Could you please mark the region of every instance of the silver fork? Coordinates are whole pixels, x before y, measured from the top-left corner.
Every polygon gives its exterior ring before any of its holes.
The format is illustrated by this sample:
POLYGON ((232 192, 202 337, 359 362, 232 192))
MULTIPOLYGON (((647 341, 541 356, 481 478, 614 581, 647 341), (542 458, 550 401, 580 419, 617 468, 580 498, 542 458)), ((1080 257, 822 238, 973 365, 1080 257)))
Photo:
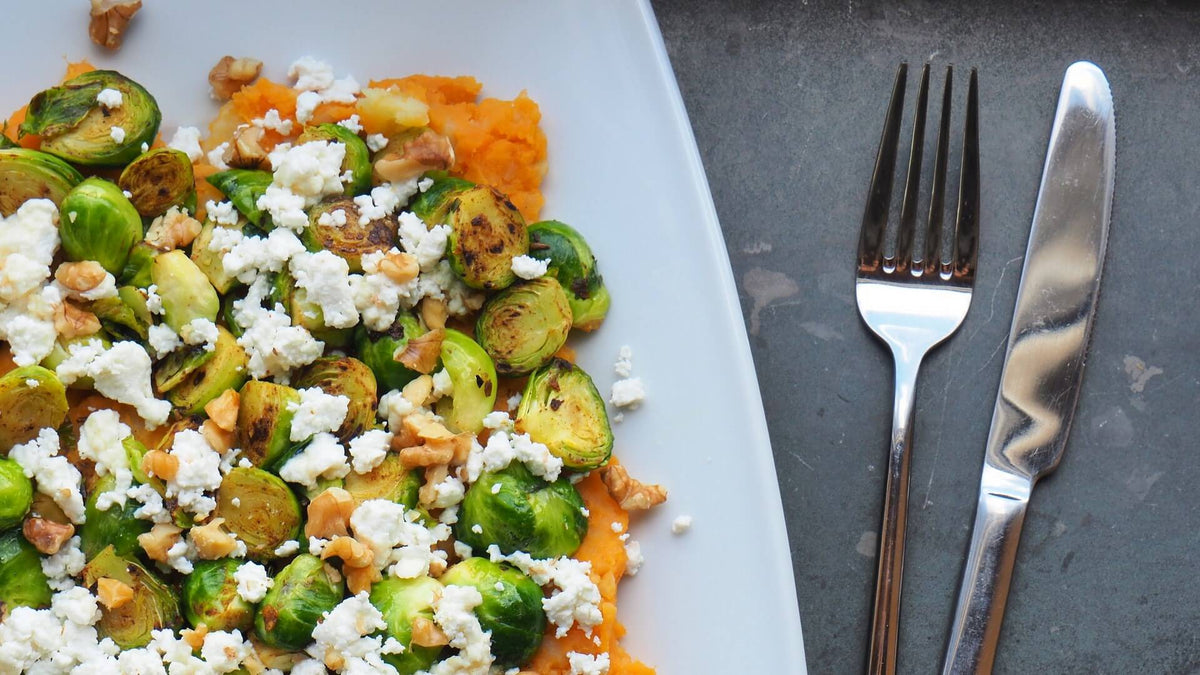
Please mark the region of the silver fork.
POLYGON ((900 133, 907 65, 902 63, 897 73, 876 160, 860 234, 856 286, 857 305, 864 322, 892 351, 895 367, 893 424, 888 453, 888 469, 879 545, 878 566, 867 672, 873 675, 895 672, 896 665, 911 452, 914 395, 919 366, 926 353, 956 331, 970 306, 977 259, 979 224, 979 166, 977 73, 972 68, 969 80, 956 218, 949 262, 942 259, 941 247, 952 90, 952 68, 947 68, 935 157, 924 253, 914 251, 929 80, 929 64, 922 68, 895 253, 886 257, 884 246, 900 133))

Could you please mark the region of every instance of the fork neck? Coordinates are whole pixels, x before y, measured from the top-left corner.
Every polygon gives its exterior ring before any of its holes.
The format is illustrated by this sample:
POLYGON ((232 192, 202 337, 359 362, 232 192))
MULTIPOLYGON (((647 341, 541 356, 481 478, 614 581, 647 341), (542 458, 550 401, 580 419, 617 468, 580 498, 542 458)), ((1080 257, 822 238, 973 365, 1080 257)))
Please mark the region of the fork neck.
POLYGON ((911 424, 915 402, 915 391, 919 368, 926 353, 925 350, 918 351, 909 346, 892 345, 894 367, 894 398, 892 448, 895 449, 897 444, 909 445, 911 437, 911 424))

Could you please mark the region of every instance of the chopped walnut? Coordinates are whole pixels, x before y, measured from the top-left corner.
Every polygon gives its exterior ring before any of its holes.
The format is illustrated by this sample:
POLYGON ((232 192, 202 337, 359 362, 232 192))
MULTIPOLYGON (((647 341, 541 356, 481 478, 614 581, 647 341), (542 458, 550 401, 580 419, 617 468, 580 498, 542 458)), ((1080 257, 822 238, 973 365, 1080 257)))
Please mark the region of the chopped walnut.
POLYGON ((402 350, 398 350, 394 360, 417 372, 425 374, 431 373, 437 363, 441 353, 441 346, 446 334, 444 329, 434 329, 420 336, 410 339, 402 350))
POLYGON ((662 486, 654 484, 645 484, 631 477, 623 466, 614 463, 602 470, 601 476, 611 496, 627 511, 646 510, 654 506, 665 502, 667 498, 667 491, 662 486))
POLYGON ((432 130, 427 129, 416 136, 401 143, 399 148, 390 147, 384 150, 383 156, 375 160, 373 167, 374 177, 380 182, 400 183, 416 178, 429 171, 436 170, 448 170, 454 165, 455 157, 452 145, 446 137, 432 130))
POLYGON ((182 529, 170 523, 156 523, 151 530, 138 536, 138 541, 149 559, 165 564, 168 562, 168 550, 181 540, 182 529))
POLYGON ((199 431, 209 445, 219 453, 223 454, 229 450, 234 445, 235 437, 234 432, 221 429, 212 419, 203 421, 199 431))
POLYGON ((307 510, 307 521, 305 525, 305 536, 329 539, 338 536, 347 536, 350 517, 356 507, 356 503, 352 495, 342 488, 330 487, 310 501, 307 510))
POLYGON ((347 587, 353 595, 365 591, 370 591, 372 584, 382 579, 382 575, 379 569, 371 565, 363 567, 350 567, 343 570, 346 581, 347 587))
POLYGON ((433 381, 431 376, 427 375, 420 375, 405 385, 401 391, 401 395, 415 407, 420 407, 425 405, 429 400, 432 394, 433 388, 433 381))
POLYGON ((400 462, 405 468, 426 467, 448 464, 453 458, 453 449, 447 446, 439 447, 428 445, 422 445, 405 448, 399 451, 400 462))
POLYGON ((403 425, 406 429, 424 441, 439 440, 450 440, 456 435, 447 429, 443 424, 427 414, 410 414, 404 418, 403 425))
POLYGON ((148 452, 144 455, 141 464, 141 469, 148 475, 169 481, 175 477, 179 468, 179 462, 178 458, 164 451, 155 449, 148 452))
POLYGON ((89 26, 89 36, 95 44, 114 50, 121 46, 124 33, 130 21, 134 15, 142 6, 141 0, 91 0, 91 20, 89 26))
POLYGON ((232 140, 226 148, 222 156, 222 160, 231 167, 250 169, 269 169, 270 167, 267 153, 262 144, 265 132, 261 127, 249 125, 243 125, 236 130, 232 140))
POLYGON ((411 621, 411 643, 424 647, 437 647, 449 644, 449 640, 445 633, 431 620, 427 617, 418 615, 411 621))
POLYGON ((69 301, 62 301, 55 309, 53 321, 56 330, 61 337, 68 339, 83 336, 92 335, 100 331, 101 325, 98 317, 90 311, 84 310, 69 301))
POLYGON ((202 228, 202 224, 182 209, 173 207, 164 214, 154 219, 148 229, 144 241, 163 252, 186 247, 198 236, 202 228))
POLYGON ((240 404, 240 393, 236 390, 231 388, 226 390, 220 395, 205 405, 204 409, 210 420, 218 427, 226 431, 235 431, 240 404))
POLYGON ((396 284, 404 284, 416 278, 421 270, 416 257, 409 253, 388 253, 378 264, 379 270, 396 284))
POLYGON ((110 610, 117 609, 123 606, 133 599, 133 590, 131 586, 119 580, 108 577, 102 577, 97 580, 97 596, 100 603, 110 610))
POLYGON ((23 522, 22 532, 25 539, 44 555, 52 555, 58 552, 66 541, 74 535, 75 529, 70 523, 64 524, 38 517, 30 517, 23 522))
POLYGON ((448 315, 448 308, 444 300, 431 297, 425 297, 420 304, 420 311, 421 317, 428 328, 433 329, 445 328, 448 315))
POLYGON ((210 72, 208 78, 215 97, 220 100, 227 100, 235 93, 258 77, 262 68, 262 62, 248 57, 237 58, 227 55, 220 59, 210 72))
POLYGON ((436 487, 449 476, 449 472, 448 465, 443 464, 426 467, 424 471, 424 483, 418 492, 419 503, 423 505, 428 505, 434 503, 438 498, 436 487))
POLYGON ((190 536, 199 558, 207 560, 213 560, 230 556, 237 548, 238 539, 222 529, 224 518, 216 518, 203 525, 193 526, 190 531, 190 536))
POLYGON ((65 262, 59 265, 54 274, 56 281, 69 290, 81 293, 95 289, 104 281, 108 273, 98 262, 88 260, 79 262, 65 262))
POLYGON ((204 639, 208 633, 208 629, 206 625, 202 623, 193 629, 184 629, 180 631, 180 635, 183 641, 187 643, 194 650, 199 650, 202 648, 204 639))
POLYGON ((338 536, 323 548, 321 555, 322 561, 332 557, 339 557, 343 563, 343 572, 348 568, 358 568, 371 566, 374 560, 373 550, 350 536, 338 536))

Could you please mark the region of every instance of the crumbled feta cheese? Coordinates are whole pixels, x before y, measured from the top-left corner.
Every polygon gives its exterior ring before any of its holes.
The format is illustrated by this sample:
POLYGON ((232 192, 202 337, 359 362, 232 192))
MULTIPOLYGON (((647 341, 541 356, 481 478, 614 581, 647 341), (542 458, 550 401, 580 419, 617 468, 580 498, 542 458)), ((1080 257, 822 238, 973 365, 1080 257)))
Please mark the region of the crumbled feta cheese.
POLYGON ((445 551, 433 549, 440 542, 450 538, 449 526, 440 523, 432 528, 427 528, 418 521, 420 514, 415 511, 406 511, 404 505, 381 499, 372 499, 361 503, 351 515, 350 524, 355 537, 372 549, 374 556, 373 566, 381 570, 390 566, 390 575, 400 578, 415 578, 429 574, 432 567, 444 568, 447 555, 445 551))
POLYGON ((394 669, 383 661, 382 655, 392 653, 400 653, 404 648, 393 638, 385 638, 377 633, 387 630, 387 623, 380 612, 370 603, 368 593, 364 591, 341 602, 334 609, 323 614, 323 619, 312 632, 313 643, 306 648, 306 652, 314 659, 330 664, 339 664, 336 671, 344 673, 396 673, 394 669))
POLYGON ((52 282, 62 296, 77 299, 88 301, 98 300, 117 296, 117 291, 115 278, 110 272, 106 272, 100 283, 94 287, 85 291, 78 291, 63 286, 56 281, 52 282))
POLYGON ((166 324, 161 324, 151 325, 148 329, 148 343, 154 352, 155 359, 160 359, 182 346, 182 342, 178 334, 166 324))
POLYGON ((8 457, 20 465, 26 477, 33 479, 39 492, 51 498, 72 522, 78 524, 83 523, 85 519, 83 498, 81 492, 81 474, 67 458, 59 454, 60 440, 56 431, 50 427, 40 430, 37 437, 26 443, 19 444, 10 449, 8 457))
POLYGON ((319 432, 335 432, 343 422, 348 412, 349 398, 343 395, 329 395, 318 387, 299 389, 300 400, 288 403, 287 410, 294 412, 290 432, 290 440, 294 442, 303 442, 319 432))
POLYGON ((110 88, 105 88, 100 91, 97 96, 97 102, 106 109, 113 110, 120 108, 123 103, 123 94, 118 90, 110 88))
POLYGON ((369 472, 380 465, 386 457, 393 437, 392 433, 379 429, 367 431, 351 440, 349 444, 349 453, 352 460, 352 468, 355 473, 364 474, 369 472))
POLYGON ((435 398, 440 398, 452 395, 454 390, 453 381, 450 375, 446 369, 442 368, 433 374, 432 378, 433 384, 433 388, 432 393, 435 398))
POLYGON ((234 302, 234 321, 245 330, 237 340, 249 356, 248 369, 252 376, 260 379, 270 375, 285 383, 290 369, 310 363, 323 354, 324 343, 314 339, 310 333, 302 327, 292 325, 291 318, 278 303, 274 309, 265 309, 260 305, 268 293, 268 285, 265 277, 259 277, 249 288, 246 297, 234 302))
POLYGON ((640 377, 634 377, 619 380, 613 383, 611 392, 610 401, 613 405, 622 408, 636 409, 644 400, 646 395, 643 383, 640 377))
POLYGON ((299 90, 310 91, 317 91, 329 88, 334 83, 334 76, 332 66, 311 56, 304 56, 292 63, 287 72, 288 77, 296 80, 294 88, 299 90))
POLYGON ((288 460, 279 471, 279 476, 286 481, 301 484, 307 487, 315 487, 320 479, 344 478, 350 471, 350 466, 346 461, 345 450, 335 437, 328 433, 321 432, 316 434, 302 451, 288 460))
POLYGON ((311 536, 308 539, 308 550, 310 555, 316 556, 320 556, 325 548, 329 543, 330 540, 311 536))
POLYGON ((491 430, 498 430, 513 431, 513 421, 510 415, 504 411, 494 411, 484 416, 482 423, 484 428, 491 430))
POLYGON ((455 476, 451 474, 438 483, 434 485, 434 499, 428 506, 432 508, 439 508, 443 509, 455 506, 462 502, 465 495, 465 487, 462 481, 455 476))
POLYGON ((543 276, 547 273, 549 265, 549 260, 540 260, 527 255, 520 255, 512 258, 511 265, 511 269, 515 275, 523 279, 529 280, 538 278, 543 276))
MULTIPOLYGON (((248 658, 254 653, 253 648, 249 642, 243 639, 239 630, 235 629, 231 631, 209 631, 204 636, 200 654, 209 671, 198 671, 202 672, 228 673, 238 670, 244 660, 248 658)), ((171 673, 177 672, 172 668, 171 673)))
POLYGON ((306 124, 311 118, 317 106, 323 102, 323 97, 319 93, 312 91, 305 91, 298 95, 296 101, 297 106, 296 117, 302 123, 306 124))
POLYGON ((614 371, 617 376, 621 378, 629 378, 632 374, 632 361, 633 353, 631 347, 625 345, 620 348, 617 360, 614 365, 614 371))
POLYGON ((116 655, 121 649, 109 638, 100 639, 94 626, 101 616, 96 600, 85 588, 75 587, 55 594, 51 600, 51 608, 39 610, 27 607, 14 607, 0 626, 0 673, 35 673, 40 674, 117 672, 116 655))
POLYGON ((631 540, 625 542, 624 547, 627 557, 626 574, 630 576, 635 576, 640 570, 645 560, 641 551, 641 547, 639 542, 631 540))
POLYGON ((461 559, 465 560, 473 556, 473 551, 472 547, 460 541, 456 540, 453 543, 453 548, 456 556, 457 556, 461 559))
POLYGON ((619 534, 624 531, 624 526, 621 522, 617 521, 613 521, 610 526, 613 532, 619 534))
POLYGON ((173 569, 183 574, 189 574, 194 571, 194 566, 193 561, 195 557, 195 550, 190 541, 181 539, 170 547, 167 551, 167 565, 173 569))
POLYGON ((53 350, 57 337, 54 315, 61 302, 61 292, 56 284, 47 284, 51 272, 50 267, 59 244, 57 207, 50 200, 34 199, 25 202, 9 217, 0 219, 0 340, 8 340, 15 364, 22 366, 34 364, 45 358, 53 350))
POLYGON ((671 526, 671 530, 673 534, 678 535, 684 534, 692 527, 693 519, 690 515, 681 515, 674 519, 671 526))
POLYGON ((389 140, 385 134, 369 134, 366 138, 366 144, 371 152, 377 152, 383 149, 388 144, 389 140))
POLYGON ((237 593, 244 600, 251 603, 260 602, 273 585, 273 580, 262 565, 252 562, 248 562, 240 565, 234 573, 234 579, 237 584, 237 593))
POLYGON ((284 542, 274 550, 274 554, 278 557, 287 557, 292 555, 298 551, 300 547, 299 541, 295 540, 288 540, 284 542))
POLYGON ((125 130, 119 126, 114 126, 110 128, 110 138, 117 143, 123 143, 126 136, 125 130))
POLYGON ((126 341, 116 343, 105 350, 99 340, 92 339, 82 343, 72 343, 68 349, 68 357, 56 367, 56 373, 63 383, 69 385, 81 377, 91 377, 96 391, 116 401, 133 406, 149 428, 155 428, 165 422, 172 408, 172 403, 154 398, 151 383, 151 359, 143 347, 136 342, 126 341))
POLYGON ((252 284, 260 275, 282 271, 285 265, 294 257, 305 252, 304 246, 292 231, 278 229, 272 230, 266 237, 246 236, 236 229, 228 228, 218 228, 213 230, 209 248, 221 256, 224 271, 244 283, 252 284))
POLYGON ((420 267, 422 271, 428 271, 442 259, 445 253, 450 232, 450 227, 446 225, 438 225, 430 228, 414 214, 410 212, 402 212, 398 217, 398 235, 402 246, 405 251, 416 256, 420 267))
POLYGON ((545 445, 532 441, 528 434, 515 434, 497 429, 489 436, 486 447, 481 447, 477 442, 473 442, 466 465, 469 482, 475 482, 483 472, 492 472, 501 470, 515 460, 521 461, 533 474, 552 482, 558 479, 563 467, 563 461, 551 453, 545 445))
POLYGON ((502 486, 498 481, 491 486, 491 493, 494 495, 498 494, 501 490, 502 486))
POLYGON ((601 653, 597 655, 593 655, 571 651, 566 654, 571 669, 569 675, 607 675, 610 667, 610 657, 608 653, 601 653))
POLYGON ((599 608, 601 597, 598 587, 590 578, 591 564, 564 556, 560 558, 540 560, 518 551, 506 556, 493 544, 486 549, 492 562, 508 562, 519 569, 541 586, 553 585, 555 589, 550 597, 543 599, 543 606, 548 620, 556 626, 556 636, 565 636, 572 626, 578 625, 586 635, 591 635, 592 629, 601 623, 603 618, 599 608))
POLYGON ((338 125, 347 129, 356 134, 362 134, 363 128, 361 124, 359 115, 353 114, 348 118, 337 122, 338 125))
POLYGON ((328 251, 313 253, 303 252, 291 258, 289 265, 296 286, 306 291, 306 300, 317 305, 321 311, 323 322, 326 326, 334 328, 348 328, 358 324, 359 316, 349 278, 349 267, 346 260, 328 251))
POLYGON ((494 657, 491 651, 491 633, 483 630, 473 610, 483 602, 482 594, 474 587, 450 585, 445 587, 434 603, 434 620, 450 640, 448 645, 460 651, 456 654, 434 665, 431 670, 431 675, 486 675, 494 662, 494 657))
POLYGON ((162 495, 150 485, 141 484, 130 488, 126 493, 127 497, 143 504, 133 513, 136 518, 147 520, 158 523, 165 523, 171 521, 170 513, 165 508, 162 495))
POLYGON ((218 224, 229 226, 237 226, 239 215, 232 202, 228 201, 217 202, 212 200, 208 200, 205 206, 208 217, 218 224))
MULTIPOLYGON (((81 548, 81 537, 73 536, 54 554, 41 559, 40 564, 43 572, 46 576, 51 589, 58 590, 70 589, 76 585, 73 578, 83 570, 86 564, 86 558, 81 548)), ((4 651, 0 648, 0 660, 4 651)))
POLYGON ((213 321, 202 318, 197 318, 184 325, 181 330, 180 335, 184 343, 191 345, 203 345, 205 350, 209 352, 215 351, 215 346, 219 336, 218 328, 213 321))
POLYGON ((91 413, 81 426, 77 446, 79 457, 94 461, 97 476, 114 475, 114 482, 112 489, 97 496, 95 504, 98 510, 106 511, 114 504, 123 507, 127 499, 127 491, 132 487, 133 477, 123 441, 132 435, 131 428, 121 422, 116 411, 109 409, 100 409, 91 413))
POLYGON ((225 153, 229 147, 229 142, 223 142, 211 150, 205 155, 210 165, 219 170, 224 171, 230 168, 223 158, 225 153))
POLYGON ((147 308, 152 314, 161 315, 164 311, 161 297, 157 292, 157 285, 151 284, 145 291, 147 308))
POLYGON ((285 143, 278 146, 268 155, 274 171, 272 183, 257 201, 257 207, 269 212, 275 225, 299 233, 308 226, 308 217, 304 209, 317 203, 324 196, 342 193, 341 168, 345 153, 345 144, 325 141, 313 141, 294 146, 285 143))
POLYGON ((193 163, 197 162, 204 155, 200 143, 201 131, 197 128, 192 126, 182 126, 177 128, 167 147, 184 152, 193 163))
POLYGON ((517 410, 523 396, 521 392, 515 393, 507 399, 506 404, 507 409, 511 412, 517 410))
POLYGON ((324 211, 318 216, 317 223, 322 226, 329 227, 344 227, 347 222, 347 212, 343 209, 335 209, 331 211, 324 211))
POLYGON ((476 523, 471 526, 471 531, 478 535, 483 535, 483 529, 480 524, 476 523))
POLYGON ((221 458, 218 452, 212 448, 200 433, 194 430, 186 429, 175 434, 169 454, 178 459, 178 469, 174 477, 166 482, 166 497, 175 497, 180 507, 203 519, 211 513, 217 503, 209 494, 219 488, 222 481, 222 475, 219 470, 221 458))
POLYGON ((292 132, 293 124, 291 120, 282 119, 277 109, 269 109, 262 118, 256 118, 252 120, 252 124, 257 127, 264 129, 273 130, 283 135, 288 135, 292 132))

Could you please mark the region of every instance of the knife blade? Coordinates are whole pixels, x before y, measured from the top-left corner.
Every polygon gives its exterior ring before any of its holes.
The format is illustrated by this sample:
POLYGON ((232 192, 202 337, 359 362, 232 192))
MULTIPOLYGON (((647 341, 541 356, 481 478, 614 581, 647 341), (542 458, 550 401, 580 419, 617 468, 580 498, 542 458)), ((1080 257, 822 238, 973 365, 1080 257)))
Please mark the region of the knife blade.
POLYGON ((1115 146, 1115 122, 1110 87, 1101 69, 1089 62, 1071 64, 1063 79, 1037 199, 1017 300, 986 450, 974 527, 943 667, 943 674, 991 673, 1026 507, 1036 480, 1055 469, 1062 457, 1079 395, 1104 262, 1113 189, 1115 146))

